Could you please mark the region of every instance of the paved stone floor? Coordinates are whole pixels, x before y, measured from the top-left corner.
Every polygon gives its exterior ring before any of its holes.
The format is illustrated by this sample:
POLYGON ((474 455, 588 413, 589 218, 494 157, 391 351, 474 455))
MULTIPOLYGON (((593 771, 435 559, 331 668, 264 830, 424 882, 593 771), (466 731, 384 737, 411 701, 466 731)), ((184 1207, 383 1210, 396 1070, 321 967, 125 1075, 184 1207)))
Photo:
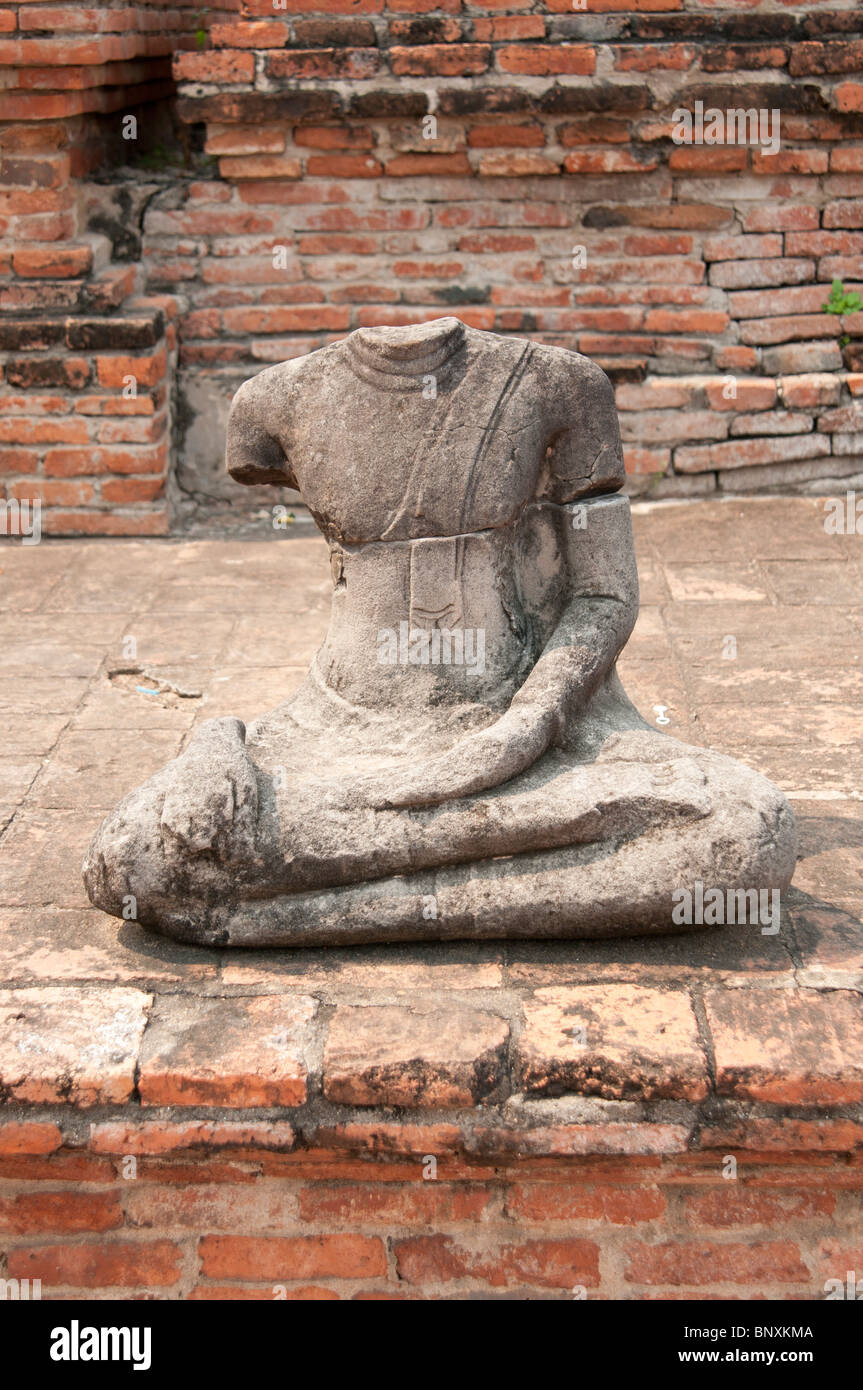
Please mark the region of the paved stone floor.
MULTIPOLYGON (((635 1005, 625 992, 635 983, 693 999, 699 1032, 680 1022, 673 1085, 641 1087, 641 1095, 703 1096, 708 1072, 718 1090, 746 1064, 758 1070, 765 1034, 782 1033, 767 1069, 786 1077, 780 1089, 749 1087, 749 1098, 819 1104, 812 1077, 822 1076, 825 1101, 855 1103, 863 1099, 859 1005, 863 982, 863 535, 827 535, 824 504, 805 497, 636 506, 635 523, 642 591, 641 617, 620 666, 625 685, 643 713, 677 736, 735 755, 773 778, 791 797, 801 825, 801 855, 780 933, 769 937, 750 925, 656 941, 365 948, 349 951, 228 954, 182 947, 90 909, 79 876, 84 850, 103 812, 183 747, 197 721, 219 714, 251 718, 279 702, 296 686, 325 630, 331 583, 324 542, 297 527, 277 539, 8 542, 0 550, 0 589, 6 630, 0 651, 0 697, 5 729, 0 777, 0 979, 33 1000, 35 990, 64 985, 95 1005, 96 992, 121 985, 169 996, 289 996, 317 1001, 328 1020, 333 1006, 474 1003, 509 1021, 515 1037, 527 1026, 520 1076, 540 1078, 534 1093, 556 1094, 546 1083, 562 1026, 552 990, 603 982, 623 1018, 635 1005), (850 1085, 830 1090, 840 1072, 850 1085)), ((404 1104, 404 1090, 365 1091, 349 1017, 330 1032, 331 1099, 360 1104, 404 1104)), ((581 1087, 576 1069, 562 1090, 618 1097, 612 1081, 581 1087)), ((497 1033, 474 1023, 483 1048, 498 1049, 497 1033)), ((45 995, 68 1015, 73 995, 45 995)), ((321 1066, 317 1043, 309 1053, 309 1075, 321 1066)), ((445 1104, 471 1102, 459 1087, 445 1104)), ((638 1029, 625 1042, 635 1056, 638 1029)))

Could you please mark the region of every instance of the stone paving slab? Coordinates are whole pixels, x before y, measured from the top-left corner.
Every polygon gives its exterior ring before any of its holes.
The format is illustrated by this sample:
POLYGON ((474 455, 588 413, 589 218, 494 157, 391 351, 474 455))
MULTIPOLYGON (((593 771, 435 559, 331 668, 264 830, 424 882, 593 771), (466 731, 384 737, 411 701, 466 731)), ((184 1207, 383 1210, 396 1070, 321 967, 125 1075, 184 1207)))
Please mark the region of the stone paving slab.
POLYGON ((199 721, 227 713, 249 720, 282 700, 298 684, 327 624, 331 583, 325 544, 306 532, 258 540, 53 541, 0 545, 0 599, 7 630, 0 652, 0 706, 6 731, 0 758, 0 1095, 5 1101, 0 1150, 48 1153, 86 1117, 106 1145, 182 1148, 193 1143, 288 1150, 297 1142, 391 1151, 420 1144, 481 1154, 680 1153, 696 1145, 863 1149, 863 921, 863 536, 827 535, 818 498, 769 498, 635 506, 634 521, 642 584, 642 614, 619 669, 641 713, 678 737, 734 755, 773 778, 792 799, 801 827, 801 859, 776 934, 743 924, 655 940, 455 944, 230 954, 180 945, 91 909, 79 878, 84 850, 104 811, 182 748, 199 721))

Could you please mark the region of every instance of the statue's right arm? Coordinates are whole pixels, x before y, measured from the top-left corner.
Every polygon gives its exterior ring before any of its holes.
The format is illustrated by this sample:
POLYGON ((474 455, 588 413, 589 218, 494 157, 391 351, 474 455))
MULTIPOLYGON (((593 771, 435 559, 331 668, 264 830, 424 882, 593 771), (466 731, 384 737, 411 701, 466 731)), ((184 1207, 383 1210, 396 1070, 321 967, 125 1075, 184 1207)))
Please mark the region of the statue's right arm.
POLYGON ((235 481, 248 485, 273 484, 298 488, 281 441, 281 426, 290 415, 285 367, 290 364, 279 364, 260 373, 243 384, 235 394, 230 409, 227 428, 226 461, 227 470, 235 481))

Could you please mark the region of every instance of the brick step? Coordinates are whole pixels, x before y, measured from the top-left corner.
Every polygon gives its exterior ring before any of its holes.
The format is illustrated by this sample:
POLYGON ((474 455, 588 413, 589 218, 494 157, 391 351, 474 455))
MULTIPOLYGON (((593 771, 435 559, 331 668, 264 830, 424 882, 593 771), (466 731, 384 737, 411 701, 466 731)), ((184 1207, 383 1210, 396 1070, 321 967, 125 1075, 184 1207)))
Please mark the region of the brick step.
POLYGON ((49 315, 0 318, 0 350, 8 352, 40 352, 57 346, 74 350, 119 350, 138 351, 155 347, 165 335, 165 316, 161 308, 154 305, 107 317, 95 315, 49 315))
POLYGON ((77 304, 82 281, 23 281, 5 285, 0 291, 0 315, 49 311, 73 310, 77 304))
POLYGON ((101 233, 92 233, 65 240, 40 243, 24 246, 14 243, 8 248, 0 246, 5 270, 23 279, 35 279, 51 281, 81 279, 101 271, 110 263, 112 251, 110 239, 101 233))
POLYGON ((142 266, 138 263, 120 263, 108 265, 81 288, 80 305, 82 309, 94 312, 108 312, 118 307, 139 288, 139 284, 143 279, 142 266))
MULTIPOLYGON (((116 309, 138 288, 141 267, 134 263, 124 264, 103 263, 103 250, 101 244, 96 249, 97 255, 91 262, 94 273, 72 279, 23 279, 7 284, 0 292, 0 314, 8 314, 68 311, 99 312, 107 313, 116 309)), ((96 239, 100 244, 107 239, 100 236, 96 239)))

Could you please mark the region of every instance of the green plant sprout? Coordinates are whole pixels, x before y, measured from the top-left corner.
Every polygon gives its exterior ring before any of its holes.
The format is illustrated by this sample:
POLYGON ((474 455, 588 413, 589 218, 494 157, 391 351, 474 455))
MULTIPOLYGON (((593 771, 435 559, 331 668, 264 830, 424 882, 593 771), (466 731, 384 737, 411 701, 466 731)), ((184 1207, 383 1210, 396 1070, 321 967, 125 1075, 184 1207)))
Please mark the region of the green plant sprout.
MULTIPOLYGON (((832 279, 830 298, 821 306, 823 312, 839 316, 843 316, 863 309, 863 301, 858 291, 846 291, 841 279, 832 279)), ((841 347, 846 346, 851 339, 846 333, 839 337, 839 343, 841 347)))

